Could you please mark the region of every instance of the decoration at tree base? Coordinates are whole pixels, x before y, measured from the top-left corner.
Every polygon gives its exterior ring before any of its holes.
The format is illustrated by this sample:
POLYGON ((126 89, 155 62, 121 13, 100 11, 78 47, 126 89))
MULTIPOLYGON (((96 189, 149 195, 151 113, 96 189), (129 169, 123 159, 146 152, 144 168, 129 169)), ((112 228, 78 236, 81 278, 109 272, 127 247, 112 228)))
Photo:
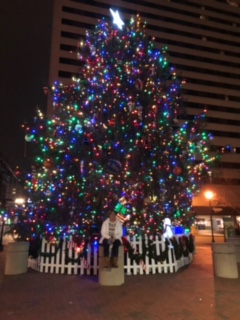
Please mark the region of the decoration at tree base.
POLYGON ((147 239, 142 238, 142 253, 137 252, 136 248, 134 248, 129 240, 123 237, 123 244, 126 252, 128 252, 129 258, 133 260, 138 264, 146 260, 146 255, 150 260, 152 259, 158 262, 162 262, 166 260, 168 256, 168 250, 173 249, 175 254, 176 260, 180 260, 181 256, 187 257, 189 254, 194 252, 194 240, 192 235, 190 233, 189 238, 187 236, 183 236, 178 238, 174 237, 171 239, 165 239, 165 249, 158 255, 156 251, 156 245, 155 247, 154 242, 149 236, 147 239))
POLYGON ((172 226, 171 220, 169 218, 165 218, 164 221, 163 227, 164 231, 163 235, 164 239, 171 239, 173 237, 172 226))
POLYGON ((174 237, 172 238, 171 242, 173 246, 176 259, 179 260, 182 256, 186 257, 190 254, 188 253, 193 253, 195 249, 194 244, 194 239, 191 233, 189 236, 189 239, 187 236, 183 236, 178 238, 174 237))
POLYGON ((61 249, 63 245, 63 239, 60 239, 59 243, 52 243, 50 242, 52 247, 55 248, 52 251, 52 252, 45 253, 47 252, 41 252, 40 250, 40 256, 43 257, 47 258, 56 257, 57 254, 60 249, 61 251, 61 249))

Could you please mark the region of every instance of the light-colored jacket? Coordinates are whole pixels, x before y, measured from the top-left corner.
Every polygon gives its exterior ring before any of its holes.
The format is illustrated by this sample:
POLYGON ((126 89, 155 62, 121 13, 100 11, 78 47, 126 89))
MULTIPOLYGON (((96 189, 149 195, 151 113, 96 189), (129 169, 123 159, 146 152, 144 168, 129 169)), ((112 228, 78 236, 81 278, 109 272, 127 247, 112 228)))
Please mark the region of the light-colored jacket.
MULTIPOLYGON (((103 223, 101 229, 101 237, 99 241, 100 245, 102 243, 104 238, 109 239, 110 239, 109 230, 109 224, 110 218, 107 218, 103 223)), ((121 222, 117 219, 116 220, 116 224, 114 234, 115 239, 119 239, 122 244, 122 242, 123 230, 121 222)))

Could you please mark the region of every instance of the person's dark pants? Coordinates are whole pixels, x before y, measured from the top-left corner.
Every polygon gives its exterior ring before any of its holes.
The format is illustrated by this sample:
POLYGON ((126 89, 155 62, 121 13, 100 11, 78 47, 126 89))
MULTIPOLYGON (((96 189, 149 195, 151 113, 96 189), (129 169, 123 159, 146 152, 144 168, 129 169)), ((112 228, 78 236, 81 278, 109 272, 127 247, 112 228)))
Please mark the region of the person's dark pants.
MULTIPOLYGON (((118 239, 117 239, 113 242, 112 246, 111 255, 111 257, 118 257, 119 247, 121 245, 121 241, 118 239)), ((104 239, 102 243, 102 245, 104 249, 104 257, 108 257, 109 255, 109 250, 110 246, 109 241, 108 239, 104 239)))

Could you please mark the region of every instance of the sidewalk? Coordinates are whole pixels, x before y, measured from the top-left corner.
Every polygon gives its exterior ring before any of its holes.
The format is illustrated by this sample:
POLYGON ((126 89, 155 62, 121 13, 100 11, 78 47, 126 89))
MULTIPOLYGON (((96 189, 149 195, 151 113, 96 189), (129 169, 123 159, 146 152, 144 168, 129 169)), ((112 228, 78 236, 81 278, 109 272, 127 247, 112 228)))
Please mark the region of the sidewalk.
POLYGON ((145 276, 125 276, 125 284, 117 287, 105 287, 99 285, 96 277, 90 276, 83 276, 44 274, 29 270, 27 274, 12 276, 3 276, 5 252, 0 252, 0 319, 21 320, 119 320, 238 320, 240 316, 240 279, 229 279, 217 278, 213 277, 211 246, 198 246, 192 264, 174 274, 161 274, 145 276))

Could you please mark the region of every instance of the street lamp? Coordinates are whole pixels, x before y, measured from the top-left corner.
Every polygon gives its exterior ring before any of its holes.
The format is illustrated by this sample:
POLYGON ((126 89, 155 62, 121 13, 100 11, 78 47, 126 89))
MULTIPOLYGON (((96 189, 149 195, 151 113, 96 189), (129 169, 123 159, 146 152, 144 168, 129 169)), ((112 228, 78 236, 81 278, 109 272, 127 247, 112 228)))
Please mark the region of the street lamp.
POLYGON ((25 199, 23 198, 16 198, 14 202, 15 202, 15 205, 19 206, 24 205, 25 201, 25 199))
POLYGON ((215 242, 214 236, 213 225, 213 217, 212 215, 213 211, 211 201, 213 199, 214 195, 212 191, 206 191, 205 194, 206 199, 210 200, 209 201, 210 216, 211 226, 211 230, 212 242, 215 242))

